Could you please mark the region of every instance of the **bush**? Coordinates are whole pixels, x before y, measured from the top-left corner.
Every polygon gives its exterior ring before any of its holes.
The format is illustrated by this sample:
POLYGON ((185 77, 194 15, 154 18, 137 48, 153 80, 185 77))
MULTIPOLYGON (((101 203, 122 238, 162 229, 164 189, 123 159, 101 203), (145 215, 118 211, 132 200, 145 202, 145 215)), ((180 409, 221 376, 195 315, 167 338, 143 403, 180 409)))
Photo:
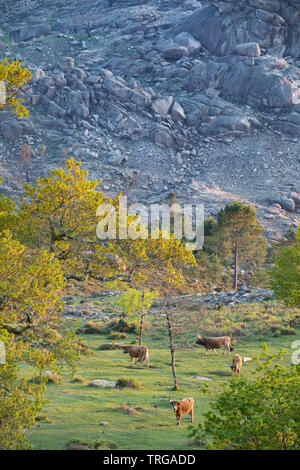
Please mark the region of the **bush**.
POLYGON ((41 378, 38 376, 32 378, 28 380, 28 383, 38 384, 45 383, 57 384, 61 383, 62 379, 62 377, 58 374, 49 370, 43 373, 43 377, 41 378))
POLYGON ((128 378, 122 377, 116 380, 116 388, 131 388, 138 389, 142 388, 142 386, 140 382, 132 378, 128 378))
POLYGON ((112 332, 108 337, 109 339, 116 340, 120 340, 128 338, 128 334, 127 333, 117 332, 112 332))
POLYGON ((116 318, 104 325, 103 331, 107 334, 113 331, 117 332, 130 333, 137 333, 139 329, 139 327, 137 323, 131 322, 127 320, 124 318, 116 318))
POLYGON ((299 393, 300 383, 300 366, 285 367, 279 364, 273 365, 274 359, 281 359, 281 355, 269 356, 266 350, 263 357, 266 361, 259 362, 254 381, 241 377, 236 377, 224 386, 224 390, 218 395, 198 426, 191 428, 190 436, 200 440, 206 439, 207 448, 214 449, 251 450, 277 450, 300 449, 300 397, 299 393))
POLYGON ((54 422, 45 415, 39 415, 35 417, 35 421, 37 422, 52 423, 54 422))
POLYGON ((98 347, 98 350, 111 350, 120 349, 120 345, 119 345, 115 343, 104 343, 98 347))
POLYGON ((106 450, 114 450, 118 449, 118 448, 117 444, 112 441, 103 440, 99 440, 91 442, 89 442, 77 439, 76 439, 69 441, 66 446, 68 450, 101 450, 99 449, 106 450))
POLYGON ((86 323, 85 328, 84 326, 83 333, 86 334, 100 334, 102 333, 102 329, 101 326, 97 325, 93 323, 86 323))
POLYGON ((93 353, 93 352, 87 345, 87 344, 81 341, 78 341, 77 345, 78 351, 79 349, 80 354, 85 355, 92 355, 93 353))
POLYGON ((75 376, 73 380, 72 379, 72 383, 79 383, 85 385, 89 384, 88 383, 88 380, 83 377, 79 376, 75 376))

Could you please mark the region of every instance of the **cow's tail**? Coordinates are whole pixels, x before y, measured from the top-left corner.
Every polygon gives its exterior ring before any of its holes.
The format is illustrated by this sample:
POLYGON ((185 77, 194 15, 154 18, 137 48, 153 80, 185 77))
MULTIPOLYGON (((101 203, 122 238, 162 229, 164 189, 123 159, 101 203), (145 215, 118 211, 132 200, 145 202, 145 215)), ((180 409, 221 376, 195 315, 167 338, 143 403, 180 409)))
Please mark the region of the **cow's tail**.
POLYGON ((149 356, 148 349, 147 349, 145 354, 145 358, 147 366, 148 369, 149 367, 149 356))

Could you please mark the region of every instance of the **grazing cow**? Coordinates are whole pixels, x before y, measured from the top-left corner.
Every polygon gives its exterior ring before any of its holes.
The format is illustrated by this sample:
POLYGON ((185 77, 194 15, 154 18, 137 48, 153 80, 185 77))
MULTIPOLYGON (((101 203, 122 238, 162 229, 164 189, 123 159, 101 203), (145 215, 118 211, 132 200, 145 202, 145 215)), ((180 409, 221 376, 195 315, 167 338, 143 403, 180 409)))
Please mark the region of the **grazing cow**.
POLYGON ((140 360, 140 367, 142 364, 142 362, 146 360, 147 366, 149 369, 149 355, 148 350, 147 348, 143 346, 131 345, 127 345, 125 346, 121 346, 122 349, 124 354, 130 354, 131 360, 131 365, 132 367, 134 363, 134 359, 136 358, 140 360))
POLYGON ((171 406, 172 406, 176 416, 177 422, 177 426, 181 425, 180 424, 181 415, 187 413, 189 413, 191 417, 191 422, 193 422, 193 413, 194 399, 192 398, 187 398, 185 399, 181 399, 178 401, 172 401, 169 399, 171 406))
POLYGON ((240 375, 240 371, 242 366, 242 358, 240 355, 236 354, 235 354, 232 361, 232 365, 230 366, 232 370, 232 375, 240 375))
POLYGON ((226 350, 227 350, 229 354, 233 349, 231 345, 231 340, 229 336, 217 337, 209 337, 203 338, 202 336, 198 336, 197 339, 196 344, 204 346, 206 350, 206 355, 209 349, 213 349, 215 353, 216 354, 217 354, 216 349, 218 349, 222 347, 224 347, 224 354, 226 350))

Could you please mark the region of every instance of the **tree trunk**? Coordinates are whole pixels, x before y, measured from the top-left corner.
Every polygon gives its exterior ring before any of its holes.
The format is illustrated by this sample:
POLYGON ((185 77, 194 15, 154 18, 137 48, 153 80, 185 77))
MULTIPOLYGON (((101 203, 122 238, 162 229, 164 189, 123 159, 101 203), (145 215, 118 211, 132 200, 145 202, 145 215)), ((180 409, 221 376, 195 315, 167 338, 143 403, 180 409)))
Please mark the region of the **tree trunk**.
POLYGON ((173 335, 171 321, 170 317, 167 311, 167 309, 165 306, 165 311, 167 320, 168 330, 170 342, 171 362, 172 370, 174 385, 174 390, 176 390, 178 389, 178 385, 176 373, 175 358, 175 349, 173 339, 173 335))
POLYGON ((236 291, 238 288, 238 246, 239 245, 235 244, 234 253, 234 279, 233 286, 236 291))
POLYGON ((144 326, 144 318, 145 314, 144 307, 144 291, 142 294, 142 312, 140 316, 140 323, 139 340, 139 345, 142 345, 143 330, 144 326))

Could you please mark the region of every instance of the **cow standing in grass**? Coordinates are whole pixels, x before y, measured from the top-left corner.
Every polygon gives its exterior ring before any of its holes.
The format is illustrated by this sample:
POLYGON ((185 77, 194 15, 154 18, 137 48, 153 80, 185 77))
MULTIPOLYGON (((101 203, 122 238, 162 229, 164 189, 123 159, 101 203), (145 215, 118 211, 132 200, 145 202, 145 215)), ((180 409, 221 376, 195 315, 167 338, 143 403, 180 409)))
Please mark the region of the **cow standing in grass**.
POLYGON ((231 340, 229 336, 217 337, 207 337, 205 338, 199 335, 197 338, 196 344, 204 346, 206 350, 206 355, 208 351, 208 350, 212 348, 216 355, 217 354, 216 349, 220 349, 220 348, 224 347, 224 354, 226 350, 230 355, 230 352, 234 350, 233 349, 231 345, 231 340))
POLYGON ((232 370, 232 375, 240 375, 240 372, 242 365, 243 360, 241 356, 237 354, 233 356, 232 365, 230 366, 232 370))
POLYGON ((172 401, 169 399, 171 406, 172 406, 176 416, 177 422, 177 426, 181 425, 180 424, 181 415, 187 413, 189 413, 191 417, 191 422, 193 422, 193 413, 194 399, 192 398, 187 398, 185 399, 181 399, 178 401, 172 401))
POLYGON ((121 346, 122 349, 124 354, 130 354, 131 360, 131 366, 135 365, 134 364, 134 361, 136 358, 140 360, 140 367, 142 364, 146 359, 147 366, 149 369, 149 355, 148 350, 147 348, 143 346, 131 345, 127 345, 125 346, 121 346))

